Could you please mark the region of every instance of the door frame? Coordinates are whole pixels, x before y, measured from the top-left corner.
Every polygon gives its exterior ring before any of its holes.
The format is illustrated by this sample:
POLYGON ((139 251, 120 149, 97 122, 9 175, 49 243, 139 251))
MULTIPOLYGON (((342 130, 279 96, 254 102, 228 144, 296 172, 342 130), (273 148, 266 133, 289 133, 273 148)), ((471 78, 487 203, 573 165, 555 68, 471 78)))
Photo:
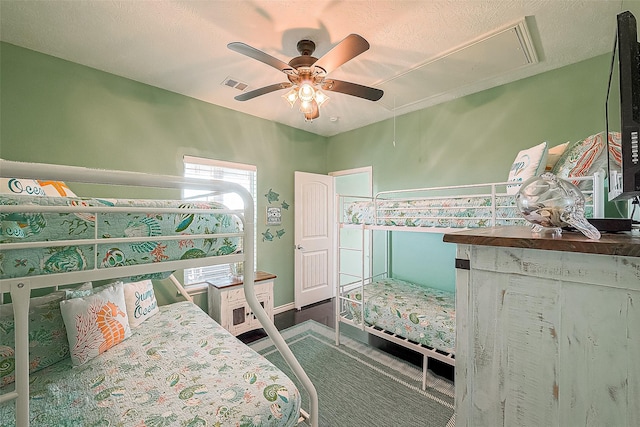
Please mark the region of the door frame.
MULTIPOLYGON (((337 202, 338 190, 337 179, 345 176, 364 173, 368 174, 368 188, 366 196, 369 197, 373 197, 373 166, 362 167, 329 172, 328 175, 333 176, 336 181, 334 183, 334 195, 335 205, 334 237, 334 249, 332 257, 334 276, 332 280, 334 288, 337 288, 337 285, 340 281, 340 273, 338 270, 338 262, 339 250, 337 249, 338 239, 338 234, 340 233, 340 229, 338 225, 338 220, 340 213, 338 210, 340 209, 337 202)), ((370 240, 369 245, 369 256, 372 256, 372 243, 370 240)), ((336 297, 336 293, 334 290, 334 298, 336 297)))

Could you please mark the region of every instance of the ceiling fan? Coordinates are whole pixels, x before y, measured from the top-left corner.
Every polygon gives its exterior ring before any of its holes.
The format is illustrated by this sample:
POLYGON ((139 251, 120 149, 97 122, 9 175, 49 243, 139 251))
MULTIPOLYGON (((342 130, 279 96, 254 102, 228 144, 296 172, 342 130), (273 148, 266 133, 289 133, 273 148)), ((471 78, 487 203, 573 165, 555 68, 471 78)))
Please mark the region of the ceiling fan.
POLYGON ((289 82, 277 83, 244 93, 234 98, 239 101, 246 101, 265 94, 284 89, 291 88, 283 97, 293 106, 300 98, 300 110, 309 122, 319 116, 319 106, 329 98, 322 90, 341 93, 373 101, 379 100, 384 94, 382 90, 353 83, 327 78, 327 75, 340 66, 369 49, 370 45, 364 38, 356 34, 351 34, 344 39, 319 59, 312 56, 316 46, 312 40, 300 40, 297 44, 297 49, 300 55, 286 63, 266 53, 241 42, 233 42, 228 44, 228 48, 269 65, 285 73, 289 82))

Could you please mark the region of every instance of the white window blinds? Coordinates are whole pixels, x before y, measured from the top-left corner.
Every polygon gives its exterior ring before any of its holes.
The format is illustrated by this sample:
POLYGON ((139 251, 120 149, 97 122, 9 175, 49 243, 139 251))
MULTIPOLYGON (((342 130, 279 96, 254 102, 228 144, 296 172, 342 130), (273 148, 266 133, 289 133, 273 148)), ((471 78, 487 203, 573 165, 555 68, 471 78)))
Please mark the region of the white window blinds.
MULTIPOLYGON (((184 177, 211 179, 217 179, 236 183, 247 189, 253 197, 254 203, 254 267, 257 263, 256 238, 255 238, 257 219, 257 166, 190 156, 184 156, 184 177)), ((214 281, 220 278, 225 278, 231 274, 230 264, 223 264, 184 270, 185 288, 191 288, 198 287, 198 284, 208 280, 214 281)), ((237 194, 228 194, 210 195, 205 191, 184 189, 183 198, 198 200, 215 201, 223 204, 230 209, 244 209, 243 201, 237 194)))

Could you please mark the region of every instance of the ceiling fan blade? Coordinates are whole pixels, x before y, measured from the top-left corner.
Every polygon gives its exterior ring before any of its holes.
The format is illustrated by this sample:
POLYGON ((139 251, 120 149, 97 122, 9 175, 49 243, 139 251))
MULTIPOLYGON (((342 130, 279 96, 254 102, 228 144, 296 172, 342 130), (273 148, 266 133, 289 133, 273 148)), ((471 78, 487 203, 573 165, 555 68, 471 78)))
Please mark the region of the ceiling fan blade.
POLYGON ((227 45, 228 48, 232 50, 264 63, 273 67, 281 71, 286 73, 288 71, 290 72, 294 70, 290 65, 266 53, 241 42, 232 42, 227 45))
POLYGON ((325 79, 321 85, 322 89, 324 90, 342 93, 365 99, 372 101, 377 101, 382 97, 384 93, 382 90, 349 82, 331 79, 325 79))
POLYGON ((275 91, 288 88, 292 86, 292 83, 288 82, 283 82, 285 83, 280 83, 274 84, 251 91, 238 95, 234 99, 240 101, 244 101, 249 100, 262 95, 275 91))
POLYGON ((369 49, 370 45, 364 38, 356 34, 350 34, 328 52, 316 61, 313 66, 315 68, 321 68, 328 74, 343 64, 369 49))

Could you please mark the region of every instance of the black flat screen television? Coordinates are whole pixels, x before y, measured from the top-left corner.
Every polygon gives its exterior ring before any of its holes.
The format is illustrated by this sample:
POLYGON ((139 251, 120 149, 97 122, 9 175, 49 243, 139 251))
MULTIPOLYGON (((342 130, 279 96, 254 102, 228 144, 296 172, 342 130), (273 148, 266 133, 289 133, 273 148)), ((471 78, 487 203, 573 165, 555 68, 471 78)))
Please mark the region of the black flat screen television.
POLYGON ((636 19, 632 13, 628 11, 617 15, 617 29, 611 63, 605 110, 607 136, 612 132, 621 132, 620 147, 614 147, 610 136, 607 139, 609 191, 608 196, 609 201, 627 200, 640 196, 640 160, 639 145, 640 123, 640 43, 638 39, 636 19))

